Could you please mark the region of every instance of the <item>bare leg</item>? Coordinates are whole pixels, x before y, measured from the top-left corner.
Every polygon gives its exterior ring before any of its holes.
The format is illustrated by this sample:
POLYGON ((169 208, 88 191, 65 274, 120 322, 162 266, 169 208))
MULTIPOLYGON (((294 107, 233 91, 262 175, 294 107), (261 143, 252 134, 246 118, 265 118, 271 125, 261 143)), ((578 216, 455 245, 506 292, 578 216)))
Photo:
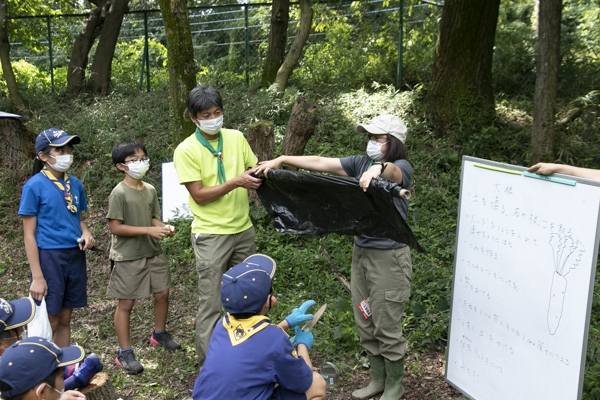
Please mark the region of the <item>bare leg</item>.
POLYGON ((166 326, 166 322, 168 313, 169 297, 169 290, 167 289, 165 290, 154 294, 154 329, 157 331, 161 331, 165 330, 166 326))
POLYGON ((116 311, 114 317, 114 323, 117 337, 120 349, 127 349, 131 347, 130 338, 130 315, 134 305, 135 300, 127 299, 119 299, 116 311))
POLYGON ((72 312, 72 308, 64 308, 64 307, 60 309, 59 314, 55 315, 48 315, 53 334, 53 342, 60 347, 66 347, 70 346, 70 324, 72 312))

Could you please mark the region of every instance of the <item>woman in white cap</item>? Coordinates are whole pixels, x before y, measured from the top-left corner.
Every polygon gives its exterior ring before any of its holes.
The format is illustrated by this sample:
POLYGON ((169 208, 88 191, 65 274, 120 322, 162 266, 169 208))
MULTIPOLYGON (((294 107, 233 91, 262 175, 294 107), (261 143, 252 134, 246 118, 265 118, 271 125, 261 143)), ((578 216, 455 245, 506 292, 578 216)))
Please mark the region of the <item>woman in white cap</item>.
MULTIPOLYGON (((402 383, 406 341, 402 334, 401 318, 404 312, 405 302, 409 299, 412 270, 412 262, 409 248, 406 244, 396 242, 390 239, 355 235, 351 273, 351 287, 355 320, 362 345, 366 350, 372 375, 371 381, 367 386, 352 393, 353 399, 367 399, 383 392, 381 400, 396 400, 401 398, 404 392, 402 383)), ((268 179, 268 170, 280 168, 284 164, 308 170, 358 178, 360 186, 366 193, 372 179, 381 178, 399 184, 405 189, 411 189, 413 169, 408 161, 404 144, 407 133, 406 125, 399 117, 388 114, 376 116, 370 123, 357 125, 356 132, 368 134, 367 155, 357 155, 340 158, 331 158, 316 156, 290 156, 284 155, 272 160, 260 163, 257 174, 263 172, 268 179)), ((396 209, 405 220, 407 216, 408 199, 393 198, 396 209)))

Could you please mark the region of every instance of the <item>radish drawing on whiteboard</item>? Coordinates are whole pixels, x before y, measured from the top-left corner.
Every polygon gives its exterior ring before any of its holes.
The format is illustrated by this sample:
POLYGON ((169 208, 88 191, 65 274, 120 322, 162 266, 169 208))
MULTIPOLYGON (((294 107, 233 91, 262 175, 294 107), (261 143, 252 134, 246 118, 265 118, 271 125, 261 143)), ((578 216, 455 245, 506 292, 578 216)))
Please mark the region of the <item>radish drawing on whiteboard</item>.
POLYGON ((555 334, 560 324, 567 287, 567 274, 578 266, 585 248, 579 240, 574 241, 570 234, 566 235, 552 232, 549 243, 553 250, 554 270, 552 280, 547 318, 548 329, 551 335, 555 334), (575 256, 571 257, 575 252, 575 256))

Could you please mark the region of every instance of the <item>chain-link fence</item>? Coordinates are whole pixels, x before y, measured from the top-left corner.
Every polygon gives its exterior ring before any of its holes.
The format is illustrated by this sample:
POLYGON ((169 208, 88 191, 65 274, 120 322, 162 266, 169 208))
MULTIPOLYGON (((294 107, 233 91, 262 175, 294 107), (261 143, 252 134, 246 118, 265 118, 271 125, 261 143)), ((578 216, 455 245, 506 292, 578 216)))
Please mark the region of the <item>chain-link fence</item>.
MULTIPOLYGON (((270 22, 270 4, 239 4, 207 7, 194 7, 189 9, 189 20, 199 77, 213 71, 234 76, 249 82, 259 79, 267 47, 270 22)), ((390 32, 388 38, 396 41, 398 66, 402 66, 402 41, 412 40, 411 30, 422 29, 427 21, 437 21, 442 12, 439 4, 417 0, 366 0, 359 3, 314 4, 313 29, 305 48, 332 40, 327 27, 333 21, 345 21, 359 30, 370 29, 376 32, 386 29, 390 32), (404 32, 404 38, 399 33, 404 32)), ((27 38, 22 41, 11 41, 11 60, 23 69, 31 68, 28 78, 33 86, 36 80, 44 80, 50 88, 66 87, 67 67, 76 38, 85 27, 89 14, 72 15, 9 17, 9 23, 20 31, 28 32, 27 38)), ((129 11, 124 17, 112 65, 112 83, 147 90, 154 85, 168 82, 166 42, 166 37, 160 10, 129 11)), ((288 46, 293 41, 298 25, 299 5, 293 2, 290 7, 290 18, 288 32, 288 46)), ((88 70, 95 53, 96 41, 89 54, 88 70)))

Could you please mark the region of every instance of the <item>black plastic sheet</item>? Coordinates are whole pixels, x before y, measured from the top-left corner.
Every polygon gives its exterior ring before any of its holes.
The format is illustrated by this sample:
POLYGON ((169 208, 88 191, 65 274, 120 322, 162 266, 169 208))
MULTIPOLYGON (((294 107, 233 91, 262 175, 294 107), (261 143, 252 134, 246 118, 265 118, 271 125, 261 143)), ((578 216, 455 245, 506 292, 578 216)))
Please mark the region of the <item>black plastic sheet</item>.
POLYGON ((366 193, 359 187, 358 179, 289 171, 278 169, 268 171, 268 179, 264 179, 257 193, 268 214, 273 218, 274 226, 277 232, 295 234, 318 234, 335 233, 349 235, 363 235, 379 238, 388 238, 407 245, 420 252, 425 252, 415 238, 410 228, 394 206, 393 195, 398 195, 400 186, 381 179, 374 179, 366 193))

